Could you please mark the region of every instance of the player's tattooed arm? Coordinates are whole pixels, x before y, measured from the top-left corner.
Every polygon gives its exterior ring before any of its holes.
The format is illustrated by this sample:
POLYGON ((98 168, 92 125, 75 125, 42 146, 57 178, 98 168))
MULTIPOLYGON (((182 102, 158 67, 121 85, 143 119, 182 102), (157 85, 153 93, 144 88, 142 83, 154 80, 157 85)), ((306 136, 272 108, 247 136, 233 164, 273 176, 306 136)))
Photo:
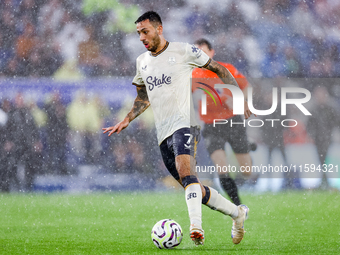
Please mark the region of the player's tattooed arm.
POLYGON ((137 86, 137 96, 135 100, 132 108, 125 118, 114 126, 109 127, 105 128, 102 128, 104 134, 108 132, 108 136, 110 136, 114 133, 118 134, 128 126, 131 121, 137 117, 142 113, 149 107, 150 103, 147 94, 146 87, 144 86, 137 86))
POLYGON ((205 68, 217 74, 220 79, 226 84, 230 84, 239 87, 239 86, 235 79, 232 75, 228 70, 228 69, 223 66, 215 61, 213 60, 211 60, 211 61, 207 67, 205 68))
POLYGON ((145 86, 138 86, 136 87, 137 91, 137 97, 136 97, 132 108, 126 117, 129 119, 129 123, 130 122, 137 117, 147 109, 150 105, 150 104, 145 86))

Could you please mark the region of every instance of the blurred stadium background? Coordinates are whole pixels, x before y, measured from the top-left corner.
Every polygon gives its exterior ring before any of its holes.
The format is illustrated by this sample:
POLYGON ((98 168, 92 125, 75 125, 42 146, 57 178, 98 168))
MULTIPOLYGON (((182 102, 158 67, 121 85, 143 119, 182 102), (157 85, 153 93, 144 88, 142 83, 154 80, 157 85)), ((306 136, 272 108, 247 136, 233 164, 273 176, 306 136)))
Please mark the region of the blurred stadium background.
MULTIPOLYGON (((312 99, 306 107, 316 116, 316 123, 295 108, 289 109, 288 114, 284 119, 297 119, 299 124, 293 128, 276 128, 270 131, 259 128, 249 128, 249 137, 258 144, 258 150, 252 153, 254 165, 267 164, 320 164, 313 132, 323 141, 329 141, 330 147, 326 156, 326 163, 339 166, 340 146, 339 116, 340 102, 340 31, 340 3, 335 0, 241 0, 198 1, 190 0, 155 1, 117 0, 2 0, 0 7, 0 170, 2 191, 67 191, 153 189, 173 188, 174 183, 169 180, 158 149, 153 124, 152 112, 148 110, 120 135, 109 138, 100 131, 102 127, 113 124, 123 118, 132 105, 136 89, 130 84, 135 71, 135 58, 145 50, 136 35, 134 22, 139 15, 148 10, 158 11, 163 19, 165 37, 170 41, 180 41, 193 43, 196 39, 203 37, 211 41, 216 51, 216 60, 232 63, 247 77, 254 88, 254 101, 257 108, 265 107, 272 88, 289 86, 306 88, 312 92, 312 99), (268 153, 269 146, 274 148, 283 141, 286 158, 276 147, 271 157, 268 153)), ((321 171, 303 176, 295 175, 293 189, 340 189, 339 173, 329 179, 321 171)), ((283 175, 255 175, 248 181, 239 181, 243 188, 260 192, 269 190, 277 192, 284 188, 283 175)), ((202 140, 198 159, 200 164, 210 164, 202 140)), ((229 161, 234 163, 232 154, 228 148, 229 161)), ((206 174, 201 176, 207 182, 211 176, 206 174)))

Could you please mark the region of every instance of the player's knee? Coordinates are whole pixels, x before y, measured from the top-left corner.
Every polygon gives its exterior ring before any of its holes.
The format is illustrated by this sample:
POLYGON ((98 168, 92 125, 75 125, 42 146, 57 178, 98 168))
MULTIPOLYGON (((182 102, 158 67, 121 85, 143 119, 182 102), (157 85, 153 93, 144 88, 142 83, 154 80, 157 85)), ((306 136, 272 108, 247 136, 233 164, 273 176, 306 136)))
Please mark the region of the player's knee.
POLYGON ((178 172, 179 175, 181 180, 187 176, 190 176, 190 168, 188 169, 183 168, 179 167, 177 168, 178 172))

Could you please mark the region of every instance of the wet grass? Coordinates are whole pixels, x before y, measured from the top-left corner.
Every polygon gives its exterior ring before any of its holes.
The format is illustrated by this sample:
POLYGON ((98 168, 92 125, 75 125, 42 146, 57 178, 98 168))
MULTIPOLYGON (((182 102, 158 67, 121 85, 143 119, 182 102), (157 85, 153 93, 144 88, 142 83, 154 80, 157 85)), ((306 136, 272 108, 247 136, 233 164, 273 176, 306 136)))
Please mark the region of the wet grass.
POLYGON ((301 192, 255 195, 242 195, 243 202, 250 207, 250 217, 245 225, 246 233, 244 240, 238 245, 233 245, 230 237, 231 219, 207 208, 203 207, 203 226, 205 230, 206 241, 204 246, 195 248, 188 236, 189 222, 183 193, 98 193, 86 195, 58 194, 0 194, 0 254, 119 254, 123 253, 148 254, 164 253, 187 254, 199 254, 203 253, 216 254, 278 254, 282 253, 291 254, 337 254, 340 250, 340 194, 335 192, 301 192), (173 250, 158 250, 151 241, 150 234, 152 226, 159 220, 165 218, 171 218, 175 220, 183 227, 184 237, 180 246, 173 250))

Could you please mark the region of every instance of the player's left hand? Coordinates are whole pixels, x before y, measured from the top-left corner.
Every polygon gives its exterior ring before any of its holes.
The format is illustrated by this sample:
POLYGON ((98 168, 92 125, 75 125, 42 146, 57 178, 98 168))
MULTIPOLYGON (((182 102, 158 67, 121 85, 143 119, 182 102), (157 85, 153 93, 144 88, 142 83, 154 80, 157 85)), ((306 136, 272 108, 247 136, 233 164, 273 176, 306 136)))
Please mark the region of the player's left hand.
POLYGON ((125 119, 114 126, 113 126, 106 128, 102 128, 104 134, 108 132, 108 136, 110 136, 114 133, 117 133, 118 134, 129 125, 130 122, 128 118, 126 117, 125 119))
MULTIPOLYGON (((249 110, 248 103, 245 99, 244 101, 244 115, 245 119, 248 119, 253 113, 249 110)), ((258 117, 256 116, 258 115, 254 114, 255 117, 258 117)))

